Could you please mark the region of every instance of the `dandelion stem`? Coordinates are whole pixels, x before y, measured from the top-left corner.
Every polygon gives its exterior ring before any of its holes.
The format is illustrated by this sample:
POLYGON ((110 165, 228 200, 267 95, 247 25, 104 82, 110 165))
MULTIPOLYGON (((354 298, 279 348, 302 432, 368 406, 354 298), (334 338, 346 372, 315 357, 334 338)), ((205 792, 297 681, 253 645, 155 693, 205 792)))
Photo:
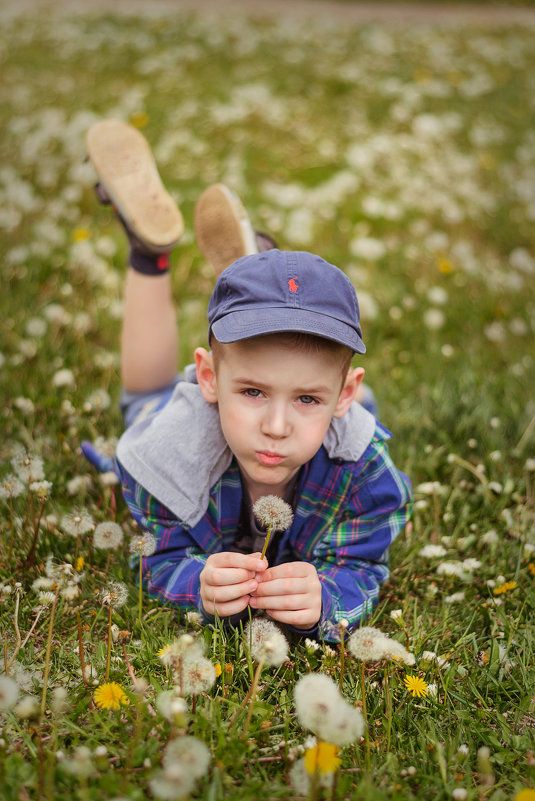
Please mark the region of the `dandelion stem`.
POLYGON ((111 633, 112 619, 112 606, 110 602, 108 612, 108 623, 107 646, 107 657, 105 678, 105 682, 108 682, 109 678, 110 667, 111 659, 111 643, 112 637, 111 633))
POLYGON ((78 636, 78 647, 80 663, 81 667, 82 679, 85 687, 87 685, 87 681, 85 667, 85 660, 83 647, 83 643, 82 624, 80 615, 78 611, 76 611, 77 626, 78 636))
POLYGON ((10 517, 10 543, 7 558, 8 562, 11 558, 15 535, 14 519, 13 510, 13 498, 11 494, 9 499, 10 517))
POLYGON ((364 661, 361 661, 360 666, 361 694, 362 692, 362 710, 365 726, 365 732, 364 732, 366 747, 366 767, 369 772, 370 766, 370 746, 368 720, 365 681, 365 670, 364 661))
POLYGON ((268 532, 267 532, 263 548, 261 554, 261 560, 262 562, 265 557, 265 556, 270 539, 271 535, 272 528, 272 524, 270 524, 268 528, 268 532))
POLYGON ((260 676, 264 666, 264 661, 259 661, 256 670, 250 692, 250 699, 247 717, 241 737, 244 739, 248 731, 251 722, 260 676))
POLYGON ((43 687, 41 703, 41 718, 44 714, 46 705, 46 700, 50 661, 52 638, 55 615, 60 589, 59 585, 56 590, 54 600, 53 600, 50 614, 49 627, 46 647, 45 662, 43 677, 43 687))
POLYGON ((345 645, 344 641, 345 631, 345 627, 341 625, 339 626, 340 636, 340 666, 339 689, 341 693, 343 689, 343 683, 345 667, 345 645))
POLYGON ((23 568, 28 568, 33 564, 37 545, 40 523, 44 509, 46 498, 42 498, 40 504, 38 514, 34 524, 34 529, 33 536, 29 551, 25 560, 22 565, 23 568))
POLYGON ((385 697, 385 716, 387 720, 387 735, 386 750, 389 752, 390 746, 392 719, 392 708, 388 677, 389 663, 386 663, 384 669, 384 680, 383 685, 385 697))
POLYGON ((141 626, 142 620, 142 557, 140 553, 139 560, 139 622, 141 626))

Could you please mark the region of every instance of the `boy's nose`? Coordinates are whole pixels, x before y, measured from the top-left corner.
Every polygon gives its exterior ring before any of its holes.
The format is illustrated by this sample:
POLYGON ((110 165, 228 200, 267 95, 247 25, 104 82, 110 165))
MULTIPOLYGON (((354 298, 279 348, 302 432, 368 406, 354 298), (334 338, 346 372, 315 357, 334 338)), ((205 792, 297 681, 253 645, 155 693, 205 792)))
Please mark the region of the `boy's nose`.
POLYGON ((287 436, 289 432, 289 420, 287 411, 284 404, 277 404, 271 403, 266 410, 262 422, 261 431, 269 437, 279 438, 287 436))

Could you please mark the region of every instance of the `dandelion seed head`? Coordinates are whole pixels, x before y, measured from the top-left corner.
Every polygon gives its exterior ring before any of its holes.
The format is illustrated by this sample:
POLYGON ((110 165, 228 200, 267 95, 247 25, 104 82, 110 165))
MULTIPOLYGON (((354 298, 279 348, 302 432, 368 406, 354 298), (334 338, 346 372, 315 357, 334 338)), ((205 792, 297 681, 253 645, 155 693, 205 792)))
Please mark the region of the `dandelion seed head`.
POLYGON ((43 459, 33 454, 20 449, 12 458, 11 462, 15 472, 21 480, 28 484, 40 481, 45 480, 43 459))
POLYGON ((282 664, 286 659, 288 655, 289 645, 286 638, 275 624, 265 618, 257 618, 247 624, 245 631, 246 641, 250 646, 251 654, 255 661, 264 663, 269 666, 276 666, 282 664))
POLYGON ((157 654, 162 664, 168 667, 174 667, 187 655, 194 658, 203 656, 204 650, 204 644, 202 640, 194 638, 192 635, 186 633, 177 638, 162 648, 157 654))
POLYGON ((352 706, 342 697, 340 697, 331 714, 327 715, 318 730, 318 735, 322 740, 340 747, 353 743, 359 740, 364 733, 365 725, 364 719, 360 710, 352 706))
POLYGON ((39 716, 40 712, 40 708, 36 698, 30 695, 25 695, 14 707, 13 711, 16 716, 21 719, 33 719, 39 716))
POLYGON ((105 521, 96 526, 93 537, 93 543, 95 548, 100 549, 112 549, 117 547, 123 540, 123 532, 120 525, 112 521, 105 521))
POLYGON ((173 765, 178 763, 185 767, 192 777, 196 779, 205 775, 208 769, 211 758, 210 752, 207 746, 200 740, 192 736, 187 735, 170 741, 166 747, 164 752, 163 761, 164 770, 173 765))
POLYGON ((338 708, 340 697, 337 685, 328 675, 320 673, 309 673, 299 679, 295 687, 294 696, 297 717, 301 726, 318 734, 327 719, 332 717, 338 708))
POLYGON ((84 509, 80 509, 67 514, 62 517, 60 525, 61 530, 66 534, 75 537, 81 536, 93 530, 94 526, 94 521, 90 514, 84 509))
POLYGON ((399 642, 391 638, 386 638, 384 645, 384 651, 383 658, 390 660, 397 660, 401 661, 408 666, 411 666, 415 664, 415 658, 413 653, 409 651, 399 642))
POLYGON ((378 661, 383 658, 386 644, 389 638, 378 628, 369 626, 365 626, 358 629, 351 634, 348 640, 348 649, 353 656, 362 661, 378 661))
POLYGON ((80 596, 81 592, 79 585, 71 582, 69 582, 61 591, 61 595, 67 602, 71 602, 75 600, 80 596))
POLYGON ((65 714, 69 707, 69 696, 67 690, 63 687, 55 687, 51 694, 51 709, 53 714, 57 717, 59 717, 65 714))
POLYGON ((155 552, 157 543, 156 538, 149 532, 143 533, 145 534, 133 536, 130 541, 129 546, 130 553, 136 553, 143 557, 151 556, 155 552))
POLYGON ((293 519, 293 512, 290 506, 280 498, 274 495, 267 495, 258 499, 253 506, 253 513, 256 519, 260 522, 262 526, 268 528, 273 532, 285 531, 291 526, 293 519))
POLYGON ((10 677, 3 675, 0 678, 0 712, 5 712, 15 705, 19 692, 18 684, 10 677))
POLYGON ((73 775, 80 777, 88 777, 95 773, 95 766, 92 757, 92 752, 87 746, 80 746, 75 748, 71 758, 67 758, 62 761, 63 768, 73 775))
POLYGON ((182 668, 182 690, 185 695, 197 695, 210 689, 216 680, 216 671, 214 666, 209 660, 204 657, 196 657, 189 654, 184 660, 182 668))
POLYGON ((25 488, 23 482, 13 473, 7 475, 2 479, 0 481, 0 499, 4 499, 15 498, 21 495, 25 488))
POLYGON ((289 645, 287 639, 276 625, 266 618, 256 618, 246 625, 245 632, 246 641, 250 646, 251 654, 255 661, 264 663, 269 666, 276 666, 282 664, 286 659, 288 655, 289 645))
POLYGON ((177 801, 189 795, 193 788, 195 780, 193 777, 187 774, 187 770, 182 766, 177 764, 170 767, 166 771, 155 775, 149 782, 152 793, 154 796, 162 801, 177 801))
POLYGON ((128 586, 122 582, 115 581, 109 583, 105 588, 101 590, 101 598, 103 605, 112 607, 115 609, 122 607, 126 602, 128 598, 128 586))

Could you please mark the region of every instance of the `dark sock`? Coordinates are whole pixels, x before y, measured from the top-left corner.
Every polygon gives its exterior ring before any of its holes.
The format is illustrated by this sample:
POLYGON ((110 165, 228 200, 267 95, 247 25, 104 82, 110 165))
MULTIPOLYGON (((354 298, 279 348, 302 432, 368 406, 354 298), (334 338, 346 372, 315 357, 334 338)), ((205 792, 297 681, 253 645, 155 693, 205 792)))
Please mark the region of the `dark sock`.
POLYGON ((142 251, 135 247, 131 247, 129 255, 129 264, 134 270, 145 275, 151 276, 162 275, 168 272, 170 264, 170 253, 166 253, 158 254, 142 251))

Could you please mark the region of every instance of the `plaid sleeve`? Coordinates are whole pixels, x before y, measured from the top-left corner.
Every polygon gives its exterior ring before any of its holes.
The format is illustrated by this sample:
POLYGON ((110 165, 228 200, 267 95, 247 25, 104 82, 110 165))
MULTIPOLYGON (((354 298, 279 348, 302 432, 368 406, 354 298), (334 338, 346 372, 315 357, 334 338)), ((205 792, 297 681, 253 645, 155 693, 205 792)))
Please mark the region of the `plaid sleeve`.
POLYGON ((326 640, 339 641, 338 622, 344 618, 349 622, 349 630, 356 628, 360 620, 367 615, 378 600, 380 586, 389 578, 389 547, 409 518, 412 505, 412 491, 410 481, 393 463, 386 444, 381 438, 375 438, 359 462, 359 470, 351 484, 349 501, 335 523, 314 547, 312 562, 316 567, 322 587, 322 614, 319 624, 319 631, 326 640))
POLYGON ((199 578, 209 554, 202 551, 189 533, 172 512, 136 482, 130 474, 116 460, 116 470, 119 476, 125 501, 132 515, 142 528, 149 531, 156 537, 157 543, 156 551, 152 556, 144 557, 142 566, 144 582, 150 595, 164 599, 185 608, 200 608, 200 582, 199 578))

